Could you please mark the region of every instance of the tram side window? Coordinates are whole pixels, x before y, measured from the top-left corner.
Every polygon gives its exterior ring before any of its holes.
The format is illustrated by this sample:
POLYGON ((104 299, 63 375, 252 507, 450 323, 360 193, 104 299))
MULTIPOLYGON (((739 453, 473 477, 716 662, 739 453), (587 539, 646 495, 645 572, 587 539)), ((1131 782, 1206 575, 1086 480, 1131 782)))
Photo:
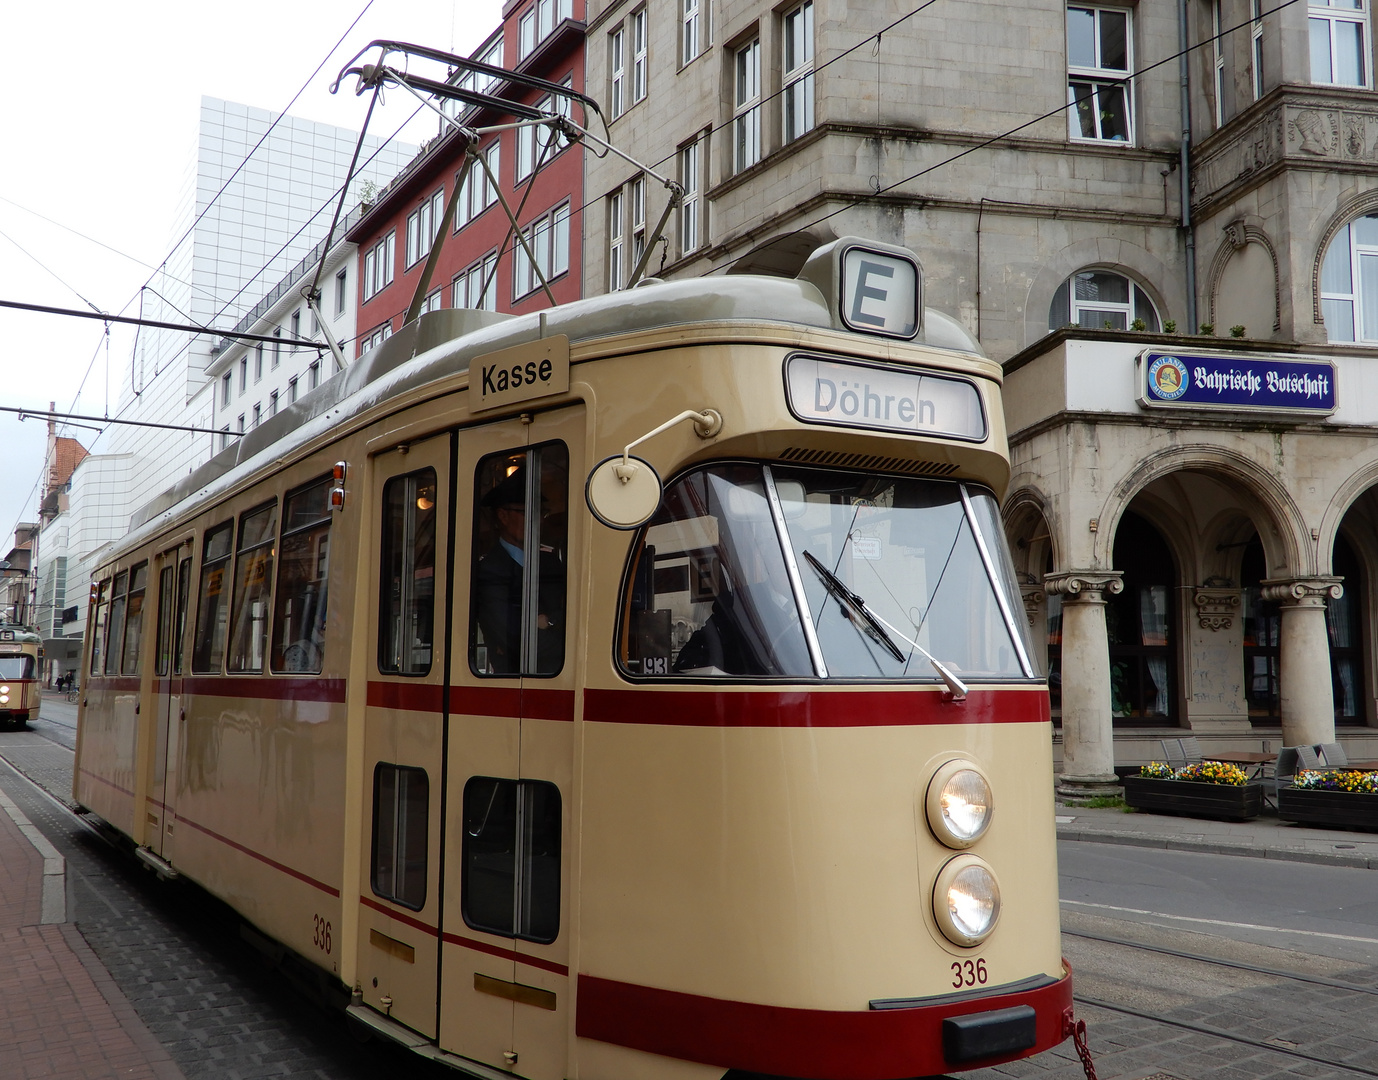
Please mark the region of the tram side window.
POLYGON ((424 770, 379 762, 375 767, 374 784, 371 885, 374 894, 415 910, 421 910, 425 906, 427 878, 429 793, 428 777, 424 770))
POLYGON ((125 616, 121 673, 125 675, 138 674, 142 639, 143 618, 142 614, 148 578, 148 563, 143 563, 133 568, 130 573, 130 584, 125 616))
POLYGON ((464 825, 461 903, 464 920, 471 928, 495 934, 546 943, 555 940, 560 926, 561 797, 558 788, 549 782, 473 777, 465 784, 463 808, 464 825))
POLYGON ((111 602, 107 629, 104 665, 104 673, 108 675, 118 674, 119 669, 121 646, 124 634, 124 624, 128 595, 128 571, 123 571, 115 576, 111 594, 111 602))
POLYGON ((157 636, 155 650, 155 674, 161 678, 170 674, 174 619, 174 592, 176 571, 173 565, 162 567, 159 576, 157 636))
POLYGON ((90 671, 92 675, 102 674, 104 653, 105 631, 108 618, 110 584, 109 580, 100 582, 96 589, 96 596, 92 621, 93 626, 90 671))
POLYGON ((437 477, 433 468, 389 479, 383 490, 383 522, 381 550, 379 644, 378 664, 380 672, 408 675, 426 675, 431 667, 434 636, 437 499, 437 477))
POLYGON ((318 673, 322 670, 325 619, 327 610, 327 581, 331 518, 329 503, 330 478, 326 477, 288 496, 284 502, 282 534, 274 615, 274 632, 271 664, 273 672, 318 673))
POLYGON ((277 506, 275 502, 240 516, 239 541, 235 565, 234 603, 230 624, 230 649, 227 671, 258 674, 263 671, 268 639, 268 617, 272 581, 274 542, 276 535, 277 506))
POLYGON ((555 675, 563 666, 565 645, 569 467, 567 446, 552 442, 526 451, 512 451, 486 456, 478 462, 475 486, 474 530, 470 630, 470 664, 475 675, 555 675))
POLYGON ((205 533, 199 591, 198 609, 192 657, 192 671, 199 674, 219 674, 224 656, 229 606, 226 602, 226 576, 232 552, 233 522, 227 521, 205 533))

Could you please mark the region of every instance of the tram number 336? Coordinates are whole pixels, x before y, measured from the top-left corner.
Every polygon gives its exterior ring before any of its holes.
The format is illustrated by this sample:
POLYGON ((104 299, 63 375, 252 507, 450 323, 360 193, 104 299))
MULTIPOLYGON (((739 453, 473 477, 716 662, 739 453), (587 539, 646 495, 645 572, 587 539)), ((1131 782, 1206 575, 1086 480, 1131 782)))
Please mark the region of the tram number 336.
POLYGON ((952 987, 957 988, 968 986, 985 985, 988 977, 985 961, 982 957, 977 959, 951 963, 953 975, 952 987))
POLYGON ((332 947, 332 927, 330 922, 317 914, 314 918, 314 929, 313 944, 326 953, 330 954, 332 947))

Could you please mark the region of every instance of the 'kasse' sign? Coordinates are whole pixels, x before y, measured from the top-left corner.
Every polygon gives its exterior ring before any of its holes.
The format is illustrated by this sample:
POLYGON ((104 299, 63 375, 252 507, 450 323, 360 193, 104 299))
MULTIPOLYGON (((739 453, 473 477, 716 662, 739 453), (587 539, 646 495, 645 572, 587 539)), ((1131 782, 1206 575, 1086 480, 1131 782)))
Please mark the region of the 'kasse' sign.
POLYGON ((1316 415, 1332 413, 1337 407, 1335 365, 1324 361, 1300 361, 1268 358, 1172 353, 1146 350, 1139 358, 1142 381, 1141 403, 1147 407, 1186 407, 1228 409, 1232 411, 1297 412, 1316 415))
POLYGON ((803 421, 980 441, 986 439, 987 427, 979 391, 969 380, 926 371, 838 362, 810 356, 793 356, 787 361, 786 380, 790 406, 795 415, 803 421))

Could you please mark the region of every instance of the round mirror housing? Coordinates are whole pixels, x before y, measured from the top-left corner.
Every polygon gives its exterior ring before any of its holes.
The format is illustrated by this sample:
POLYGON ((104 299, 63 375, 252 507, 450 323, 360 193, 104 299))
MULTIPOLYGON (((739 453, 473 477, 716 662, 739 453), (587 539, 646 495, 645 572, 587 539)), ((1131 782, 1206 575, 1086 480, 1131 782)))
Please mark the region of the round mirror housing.
POLYGON ((621 530, 634 529, 646 522, 659 508, 662 495, 661 480, 652 466, 644 460, 619 454, 604 460, 590 473, 586 486, 586 501, 593 515, 606 526, 621 530))

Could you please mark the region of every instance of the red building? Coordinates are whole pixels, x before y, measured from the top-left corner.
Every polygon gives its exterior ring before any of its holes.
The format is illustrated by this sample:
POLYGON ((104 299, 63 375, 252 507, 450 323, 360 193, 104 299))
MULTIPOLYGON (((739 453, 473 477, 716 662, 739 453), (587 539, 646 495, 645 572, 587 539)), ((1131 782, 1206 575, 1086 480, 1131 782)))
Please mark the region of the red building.
MULTIPOLYGON (((465 140, 448 125, 377 198, 373 207, 347 235, 359 249, 358 335, 353 355, 361 355, 398 329, 415 292, 447 203, 463 170, 465 140)), ((483 136, 478 144, 522 230, 557 304, 580 298, 582 277, 579 217, 583 201, 583 144, 570 144, 542 126, 506 130, 483 136)), ((510 222, 484 172, 475 164, 468 173, 422 309, 480 307, 502 312, 523 313, 551 306, 530 258, 515 236, 509 239, 510 222)), ((583 92, 585 27, 585 0, 508 0, 500 27, 470 59, 583 92)), ((449 81, 462 88, 549 111, 569 111, 568 101, 509 81, 471 72, 458 74, 449 81)), ((518 117, 492 109, 449 102, 446 109, 470 129, 514 123, 518 117)), ((571 115, 580 124, 592 123, 575 105, 571 115)))

